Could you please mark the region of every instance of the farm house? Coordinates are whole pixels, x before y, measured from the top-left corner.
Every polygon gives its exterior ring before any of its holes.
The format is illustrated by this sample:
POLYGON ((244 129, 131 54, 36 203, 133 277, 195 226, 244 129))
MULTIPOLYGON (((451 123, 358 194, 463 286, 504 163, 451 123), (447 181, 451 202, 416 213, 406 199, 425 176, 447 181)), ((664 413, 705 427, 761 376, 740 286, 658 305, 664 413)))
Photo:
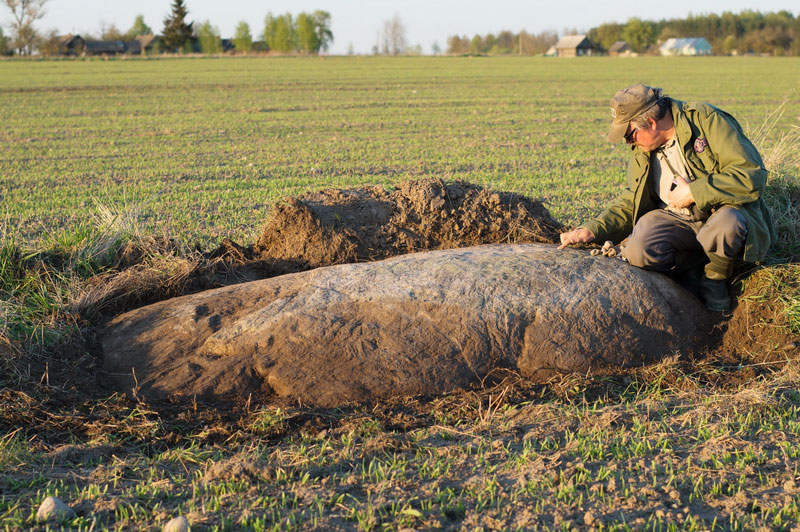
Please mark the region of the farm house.
POLYGON ((608 53, 611 56, 629 56, 633 54, 631 47, 624 41, 617 41, 609 48, 608 53))
POLYGON ((58 38, 58 51, 59 55, 71 56, 82 55, 85 49, 85 41, 81 36, 77 35, 68 34, 58 38))
POLYGON ((558 57, 568 57, 589 56, 597 54, 597 47, 588 39, 586 35, 572 35, 562 37, 555 46, 558 57))
POLYGON ((711 55, 712 51, 711 46, 706 39, 702 38, 671 38, 665 41, 659 48, 661 56, 700 56, 711 55))

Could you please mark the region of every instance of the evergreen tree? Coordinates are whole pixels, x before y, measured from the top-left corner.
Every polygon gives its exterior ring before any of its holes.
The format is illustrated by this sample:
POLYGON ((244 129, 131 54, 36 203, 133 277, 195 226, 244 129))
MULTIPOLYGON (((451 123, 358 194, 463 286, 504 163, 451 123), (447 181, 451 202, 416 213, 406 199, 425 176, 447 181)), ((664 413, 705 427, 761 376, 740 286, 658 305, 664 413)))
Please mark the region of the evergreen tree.
POLYGON ((191 40, 193 29, 193 23, 186 23, 185 19, 188 13, 183 0, 173 0, 171 13, 164 21, 164 26, 162 40, 164 46, 173 51, 179 51, 184 50, 191 40))
POLYGON ((1 26, 0 28, 0 55, 6 55, 7 53, 8 46, 7 41, 7 39, 3 33, 2 28, 1 26))

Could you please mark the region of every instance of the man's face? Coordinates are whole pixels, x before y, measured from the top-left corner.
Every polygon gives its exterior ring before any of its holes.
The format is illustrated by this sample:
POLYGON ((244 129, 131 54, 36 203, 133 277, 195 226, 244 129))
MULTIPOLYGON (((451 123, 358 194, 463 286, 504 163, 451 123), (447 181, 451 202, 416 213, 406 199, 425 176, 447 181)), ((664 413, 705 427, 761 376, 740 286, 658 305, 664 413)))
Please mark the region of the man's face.
POLYGON ((636 145, 646 152, 650 152, 662 146, 668 139, 662 130, 659 129, 655 120, 648 120, 648 126, 635 128, 630 123, 625 136, 625 140, 628 145, 636 145))

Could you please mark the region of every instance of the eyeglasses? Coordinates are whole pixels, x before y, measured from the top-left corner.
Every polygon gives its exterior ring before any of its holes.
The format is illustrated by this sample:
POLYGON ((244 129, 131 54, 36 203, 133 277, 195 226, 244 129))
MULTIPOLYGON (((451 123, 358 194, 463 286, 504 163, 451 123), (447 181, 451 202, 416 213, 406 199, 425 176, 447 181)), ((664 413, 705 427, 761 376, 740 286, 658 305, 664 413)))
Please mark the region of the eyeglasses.
POLYGON ((630 132, 625 134, 624 138, 627 144, 633 141, 633 137, 635 132, 636 132, 636 128, 631 128, 630 132))

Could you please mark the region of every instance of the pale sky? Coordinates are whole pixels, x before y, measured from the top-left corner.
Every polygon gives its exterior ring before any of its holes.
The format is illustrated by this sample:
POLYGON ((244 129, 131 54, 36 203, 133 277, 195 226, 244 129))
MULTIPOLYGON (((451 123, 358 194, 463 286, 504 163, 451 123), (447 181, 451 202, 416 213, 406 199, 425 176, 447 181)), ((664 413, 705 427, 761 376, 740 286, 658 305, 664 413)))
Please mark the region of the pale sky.
MULTIPOLYGON (((344 54, 351 43, 356 53, 369 53, 376 42, 376 34, 384 21, 398 13, 405 24, 409 45, 420 44, 427 54, 435 41, 444 50, 447 37, 454 34, 467 35, 494 33, 507 29, 516 32, 523 29, 534 34, 548 29, 562 33, 565 28, 576 28, 582 31, 605 22, 624 22, 632 16, 652 20, 685 17, 690 14, 721 13, 726 10, 737 13, 748 8, 764 12, 784 10, 800 16, 797 0, 730 0, 720 1, 698 0, 671 0, 664 2, 645 2, 641 0, 618 0, 614 2, 599 2, 595 0, 493 0, 481 2, 465 0, 278 0, 184 0, 189 12, 188 20, 202 22, 208 19, 219 28, 223 38, 232 37, 236 24, 242 20, 248 21, 255 39, 262 32, 264 16, 270 11, 275 14, 309 12, 320 8, 331 13, 334 42, 329 53, 344 54)), ((163 28, 163 21, 170 10, 171 0, 48 0, 46 16, 37 23, 37 29, 45 31, 54 29, 61 33, 91 33, 98 36, 102 24, 115 24, 122 32, 130 28, 137 14, 142 14, 147 24, 157 33, 163 28)), ((6 27, 10 15, 4 8, 0 13, 0 22, 6 27)))

